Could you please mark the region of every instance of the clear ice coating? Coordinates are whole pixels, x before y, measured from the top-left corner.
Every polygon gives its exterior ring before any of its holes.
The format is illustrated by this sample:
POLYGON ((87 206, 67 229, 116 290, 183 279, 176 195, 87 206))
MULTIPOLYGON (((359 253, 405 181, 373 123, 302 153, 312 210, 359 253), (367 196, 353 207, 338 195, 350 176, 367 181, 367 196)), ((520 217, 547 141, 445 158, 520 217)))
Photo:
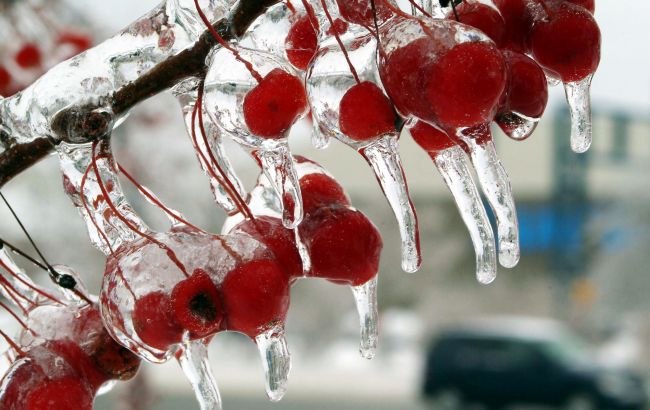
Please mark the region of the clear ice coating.
POLYGON ((361 140, 352 138, 343 131, 341 125, 341 102, 348 91, 354 87, 365 83, 380 84, 376 61, 377 45, 376 38, 368 34, 360 37, 353 37, 342 43, 343 48, 336 42, 332 42, 318 51, 308 72, 307 81, 307 89, 311 107, 313 120, 318 132, 335 138, 360 152, 371 166, 384 193, 396 217, 400 230, 402 249, 402 269, 407 272, 416 272, 420 267, 422 260, 420 252, 419 233, 416 213, 408 194, 408 187, 399 155, 398 142, 399 132, 395 127, 388 133, 361 140))
POLYGON ((455 146, 445 150, 430 154, 435 164, 453 196, 462 218, 470 234, 476 254, 476 276, 479 283, 490 284, 496 277, 497 271, 496 250, 494 234, 484 207, 470 171, 467 166, 465 154, 461 147, 455 146))
POLYGON ((117 169, 110 151, 110 141, 102 140, 96 149, 97 157, 95 163, 104 185, 112 189, 108 190, 112 204, 128 222, 127 224, 113 212, 100 187, 93 165, 93 144, 76 144, 60 143, 57 147, 63 179, 64 190, 80 213, 85 221, 90 238, 94 246, 107 255, 119 248, 122 244, 136 240, 140 237, 128 224, 143 232, 147 232, 148 228, 127 201, 118 179, 117 169))
MULTIPOLYGON (((110 113, 109 98, 115 90, 137 79, 163 61, 193 46, 206 28, 197 16, 193 0, 167 0, 110 39, 54 67, 26 89, 4 100, 0 98, 0 118, 16 142, 29 142, 38 138, 50 137, 56 140, 60 138, 52 128, 52 120, 60 111, 69 107, 83 107, 87 106, 102 107, 110 113)), ((224 16, 225 11, 221 3, 213 0, 200 0, 203 10, 215 20, 224 16)), ((71 138, 82 138, 84 135, 72 135, 71 138)))
POLYGON ((260 354, 266 378, 266 392, 269 399, 274 402, 280 401, 286 393, 287 387, 288 377, 291 367, 291 358, 284 333, 283 327, 275 327, 257 336, 255 340, 260 354))
MULTIPOLYGON (((506 171, 498 157, 492 138, 478 138, 474 136, 466 136, 459 130, 459 136, 469 148, 470 156, 483 191, 497 219, 499 261, 502 266, 509 268, 516 266, 520 257, 518 223, 515 204, 509 179, 506 171)), ((479 131, 490 133, 487 125, 479 131)))
MULTIPOLYGON (((288 138, 288 128, 283 134, 270 137, 256 135, 249 130, 244 109, 246 97, 256 90, 260 91, 263 81, 272 72, 279 69, 291 75, 295 75, 289 64, 270 54, 241 48, 237 50, 237 54, 230 50, 222 48, 213 53, 209 60, 209 68, 205 81, 205 108, 211 120, 221 129, 241 145, 248 149, 261 165, 263 170, 273 185, 283 205, 283 221, 286 227, 292 228, 298 225, 302 219, 302 199, 293 161, 289 153, 288 138)), ((293 121, 306 114, 306 109, 293 121)))
POLYGON ((216 203, 229 214, 237 211, 237 205, 233 199, 232 189, 241 196, 245 196, 243 187, 225 151, 222 133, 216 125, 211 122, 202 124, 206 134, 203 134, 199 120, 208 117, 204 110, 203 115, 199 116, 196 106, 198 97, 198 88, 200 84, 199 79, 191 79, 185 81, 176 87, 173 91, 182 107, 186 128, 200 164, 210 181, 210 186, 216 203))
POLYGON ((377 286, 378 282, 378 276, 362 285, 351 288, 354 296, 360 321, 360 352, 361 356, 367 359, 372 359, 375 355, 379 337, 378 320, 377 286))
POLYGON ((194 341, 186 341, 179 350, 177 355, 177 359, 186 377, 192 386, 200 406, 201 410, 222 410, 220 394, 209 364, 206 342, 199 340, 194 341))
POLYGON ((584 153, 590 148, 592 141, 592 119, 590 97, 590 88, 593 77, 593 74, 591 74, 580 81, 565 83, 564 85, 567 101, 569 105, 571 118, 571 147, 574 152, 579 153, 584 153))

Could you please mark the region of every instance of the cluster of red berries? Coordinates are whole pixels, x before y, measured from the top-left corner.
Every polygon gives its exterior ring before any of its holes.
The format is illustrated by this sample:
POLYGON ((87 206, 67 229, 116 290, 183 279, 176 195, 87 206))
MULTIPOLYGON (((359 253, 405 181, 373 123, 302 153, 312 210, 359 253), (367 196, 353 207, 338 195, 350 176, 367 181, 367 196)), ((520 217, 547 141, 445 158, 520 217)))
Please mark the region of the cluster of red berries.
MULTIPOLYGON (((7 305, 1 304, 23 327, 16 343, 2 333, 11 346, 12 364, 2 380, 0 391, 0 408, 11 410, 56 410, 81 409, 90 410, 96 394, 104 386, 112 381, 132 379, 140 366, 140 359, 113 339, 105 329, 98 306, 84 290, 78 278, 75 293, 52 293, 36 285, 19 271, 7 254, 3 253, 0 263, 7 276, 2 275, 0 282, 3 294, 10 297, 21 314, 14 313, 7 305)), ((73 272, 64 267, 57 267, 58 270, 65 270, 76 277, 73 272)))
MULTIPOLYGON (((470 155, 487 198, 497 217, 501 264, 512 268, 519 259, 516 214, 507 176, 494 151, 489 125, 494 121, 512 138, 526 139, 546 108, 548 97, 547 79, 557 79, 568 85, 590 80, 600 59, 600 32, 593 16, 594 0, 494 0, 494 6, 478 0, 455 1, 446 18, 434 19, 413 0, 422 16, 407 15, 391 0, 303 0, 300 13, 290 2, 278 6, 292 9, 289 25, 281 37, 282 56, 226 44, 195 0, 198 14, 221 47, 211 55, 207 74, 189 94, 193 104, 186 122, 202 165, 234 205, 221 236, 205 232, 172 211, 123 171, 142 193, 175 221, 169 232, 152 232, 129 206, 120 188, 108 138, 88 146, 59 145, 66 190, 82 213, 96 244, 108 255, 100 297, 101 315, 95 302, 77 287, 75 303, 49 302, 23 308, 27 319, 20 341, 12 346, 18 355, 0 390, 0 405, 16 410, 90 408, 96 391, 108 381, 132 378, 141 357, 158 363, 176 357, 201 395, 211 390, 209 371, 194 357, 196 346, 204 346, 220 331, 238 331, 256 341, 266 362, 270 398, 281 398, 289 365, 283 336, 291 285, 300 278, 318 278, 353 287, 362 319, 362 353, 371 358, 376 336, 376 285, 382 241, 379 231, 364 214, 353 208, 341 185, 319 165, 290 153, 287 137, 293 125, 311 110, 317 139, 337 138, 358 151, 371 165, 397 218, 402 238, 404 270, 417 271, 421 262, 417 222, 399 157, 397 139, 405 126, 418 144, 434 157, 462 148, 470 155), (256 158, 264 174, 246 199, 231 178, 218 136, 206 134, 203 113, 207 113, 215 128, 233 137, 256 158), (43 312, 66 326, 51 336, 47 327, 39 327, 43 312)), ((459 204, 468 198, 463 218, 482 226, 471 230, 481 261, 481 282, 489 283, 496 275, 494 238, 473 181, 448 182, 459 204)), ((10 94, 21 86, 14 71, 20 69, 40 74, 49 60, 35 43, 26 41, 0 68, 0 94, 10 94)), ((89 38, 65 31, 56 42, 77 53, 91 46, 89 38)), ((7 280, 0 280, 5 296, 20 297, 7 280)), ((445 179, 464 179, 459 159, 455 177, 448 171, 445 179)))

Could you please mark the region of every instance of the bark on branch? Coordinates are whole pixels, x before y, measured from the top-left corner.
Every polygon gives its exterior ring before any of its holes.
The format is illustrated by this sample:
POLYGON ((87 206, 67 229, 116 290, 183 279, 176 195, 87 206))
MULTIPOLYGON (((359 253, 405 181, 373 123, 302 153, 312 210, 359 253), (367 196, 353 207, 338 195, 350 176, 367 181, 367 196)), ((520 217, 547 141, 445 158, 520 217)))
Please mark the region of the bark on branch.
MULTIPOLYGON (((205 61, 208 53, 218 44, 207 29, 200 37, 194 46, 160 63, 136 80, 115 91, 111 97, 111 105, 113 113, 116 117, 123 115, 140 102, 172 87, 187 78, 204 75, 206 70, 205 61)), ((29 168, 54 150, 56 142, 49 138, 39 138, 28 142, 10 144, 0 155, 0 187, 19 174, 29 168)), ((88 142, 105 134, 103 128, 109 124, 96 120, 101 117, 95 110, 102 107, 72 107, 58 113, 51 121, 51 126, 62 140, 66 140, 67 131, 71 129, 84 129, 89 137, 88 142)), ((215 23, 214 27, 226 41, 242 36, 254 20, 262 14, 271 6, 279 2, 279 0, 241 0, 229 16, 215 23)), ((0 136, 0 141, 12 141, 11 135, 0 136)))

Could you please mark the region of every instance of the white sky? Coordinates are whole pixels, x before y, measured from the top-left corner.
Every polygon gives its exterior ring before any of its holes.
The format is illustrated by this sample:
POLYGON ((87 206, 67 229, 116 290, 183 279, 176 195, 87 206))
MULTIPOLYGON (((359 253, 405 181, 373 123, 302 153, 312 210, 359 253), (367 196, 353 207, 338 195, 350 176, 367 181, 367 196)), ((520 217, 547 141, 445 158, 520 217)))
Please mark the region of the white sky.
MULTIPOLYGON (((644 114, 650 114, 650 30, 650 0, 597 0, 597 17, 603 33, 603 48, 601 65, 595 78, 592 92, 594 105, 625 109, 644 114)), ((116 31, 159 3, 157 0, 113 0, 109 2, 102 0, 67 0, 81 9, 85 9, 101 25, 111 31, 116 31)), ((552 95, 556 98, 560 99, 563 95, 558 88, 552 95)))

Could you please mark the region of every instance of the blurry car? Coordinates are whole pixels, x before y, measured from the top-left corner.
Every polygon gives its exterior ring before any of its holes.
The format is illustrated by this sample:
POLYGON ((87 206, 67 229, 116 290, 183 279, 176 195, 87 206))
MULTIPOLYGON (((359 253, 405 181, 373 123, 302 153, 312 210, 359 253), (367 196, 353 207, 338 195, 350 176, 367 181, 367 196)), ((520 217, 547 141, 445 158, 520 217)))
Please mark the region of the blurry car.
POLYGON ((572 410, 628 410, 645 409, 647 402, 644 378, 629 369, 611 369, 598 365, 585 346, 564 327, 553 321, 525 319, 493 320, 479 321, 444 331, 436 338, 429 351, 425 368, 423 393, 435 409, 464 409, 476 403, 490 410, 499 409, 515 404, 532 404, 572 410))

